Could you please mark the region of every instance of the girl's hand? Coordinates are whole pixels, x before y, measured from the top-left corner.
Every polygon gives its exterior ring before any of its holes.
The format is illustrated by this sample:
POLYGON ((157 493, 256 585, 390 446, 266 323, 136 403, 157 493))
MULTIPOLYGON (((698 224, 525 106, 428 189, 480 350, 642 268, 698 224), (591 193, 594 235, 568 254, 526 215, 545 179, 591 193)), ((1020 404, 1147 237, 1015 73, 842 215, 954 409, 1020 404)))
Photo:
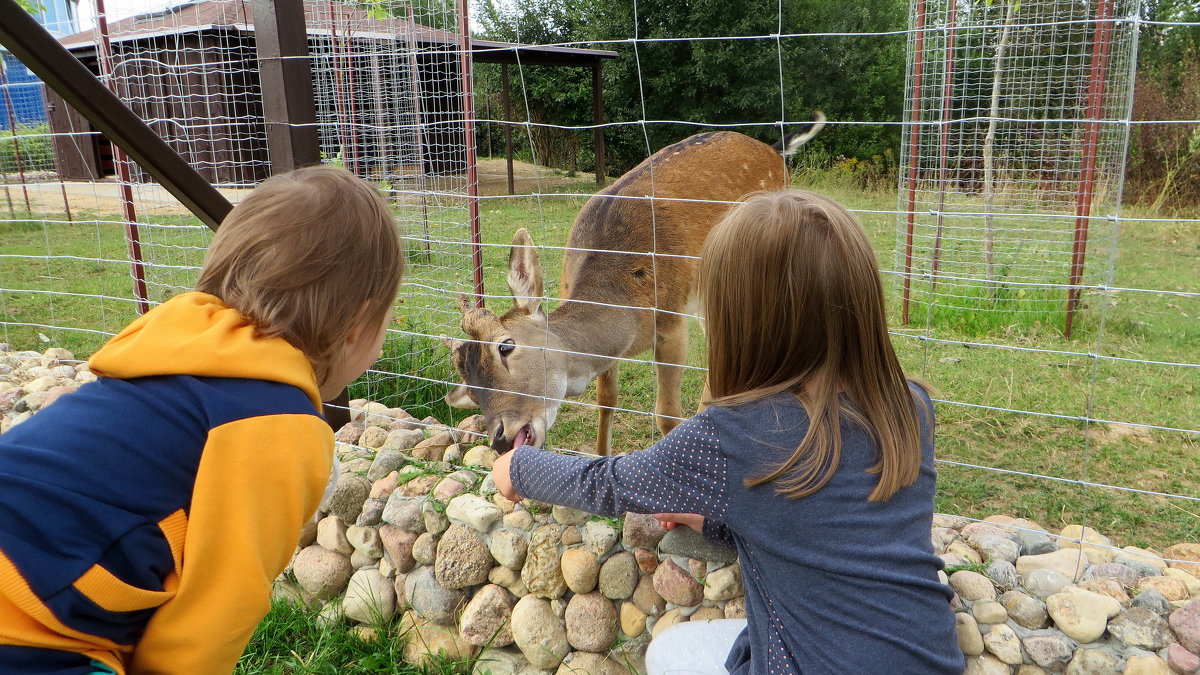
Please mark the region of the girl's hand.
POLYGON ((675 513, 651 514, 655 519, 659 520, 663 528, 669 530, 673 529, 678 525, 685 525, 698 532, 703 532, 704 517, 697 514, 675 513))
POLYGON ((514 502, 522 501, 522 497, 517 494, 511 482, 510 475, 510 464, 514 452, 510 451, 502 455, 493 462, 491 475, 498 492, 504 497, 514 502))

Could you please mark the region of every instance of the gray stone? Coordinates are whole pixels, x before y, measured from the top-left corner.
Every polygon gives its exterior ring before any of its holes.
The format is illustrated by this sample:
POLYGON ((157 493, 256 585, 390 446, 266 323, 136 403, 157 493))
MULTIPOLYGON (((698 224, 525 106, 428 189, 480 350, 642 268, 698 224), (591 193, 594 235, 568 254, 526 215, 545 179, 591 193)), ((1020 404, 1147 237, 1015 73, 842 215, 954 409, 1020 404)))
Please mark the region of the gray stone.
POLYGON ((529 662, 517 648, 506 648, 502 649, 493 647, 484 650, 477 658, 470 674, 475 675, 524 675, 530 666, 529 662))
POLYGON ((552 516, 556 522, 565 525, 579 525, 585 522, 591 516, 586 512, 557 505, 552 507, 552 516))
POLYGON ((387 448, 381 448, 377 453, 367 473, 367 479, 374 481, 385 476, 393 470, 397 470, 408 462, 409 458, 398 450, 387 448))
POLYGON ((483 498, 472 494, 462 494, 450 500, 446 510, 446 514, 452 522, 461 523, 479 532, 486 532, 492 524, 503 516, 503 512, 495 505, 483 498))
POLYGON ((598 556, 602 556, 606 553, 616 544, 618 537, 617 532, 608 523, 601 521, 589 521, 580 526, 583 544, 586 549, 598 556))
POLYGON ((445 508, 441 503, 434 499, 429 499, 422 503, 421 508, 422 519, 425 530, 434 535, 441 535, 449 528, 451 523, 445 512, 445 508))
POLYGON ((985 560, 997 560, 1011 563, 1015 562, 1020 554, 1020 545, 1004 536, 989 534, 982 534, 969 537, 968 542, 983 555, 985 560))
POLYGON ((1047 533, 1038 531, 1022 530, 1016 530, 1015 534, 1020 547, 1020 555, 1038 555, 1052 552, 1057 550, 1057 545, 1052 537, 1047 533))
POLYGON ((601 565, 599 576, 599 591, 607 598, 621 600, 631 597, 635 589, 639 578, 637 561, 633 554, 626 551, 622 551, 613 555, 601 565))
POLYGON ((1098 578, 1111 578, 1128 587, 1133 588, 1137 587, 1140 576, 1135 569, 1120 563, 1112 562, 1092 565, 1083 573, 1082 580, 1098 578))
POLYGON ((482 583, 487 580, 488 574, 494 563, 487 546, 481 539, 477 532, 463 525, 452 525, 438 542, 435 564, 436 579, 446 589, 458 589, 482 583))
POLYGON ((1064 671, 1065 675, 1121 675, 1122 658, 1105 648, 1082 648, 1077 650, 1064 671))
POLYGON ((338 516, 343 523, 352 523, 356 521, 370 492, 371 482, 360 476, 350 473, 342 473, 338 478, 336 485, 326 504, 319 510, 338 516))
POLYGON ((1008 613, 1010 619, 1022 627, 1031 630, 1036 630, 1044 627, 1049 617, 1044 603, 1020 591, 1009 591, 1000 596, 999 600, 1008 613))
POLYGON ((1007 561, 995 560, 987 565, 984 571, 984 575, 989 578, 996 587, 1002 592, 1015 589, 1019 583, 1019 578, 1012 563, 1007 561))
POLYGON ((1147 609, 1159 615, 1167 615, 1171 610, 1171 605, 1157 590, 1151 589, 1147 589, 1137 594, 1132 601, 1132 606, 1147 609))
POLYGON ((419 533, 425 531, 425 525, 421 510, 421 503, 424 498, 403 495, 398 491, 391 494, 387 501, 381 517, 383 521, 407 531, 419 533))
POLYGON ((376 625, 390 620, 396 612, 396 598, 393 583, 382 575, 378 569, 362 569, 354 573, 348 583, 342 606, 345 617, 360 623, 376 625))
POLYGON ((1033 662, 1045 669, 1052 672, 1060 672, 1070 660, 1076 648, 1076 643, 1062 635, 1050 634, 1040 634, 1026 637, 1022 639, 1022 645, 1026 653, 1033 662))
POLYGON ((1071 580, 1064 575, 1056 571, 1048 569, 1034 569, 1022 577, 1022 585, 1032 596, 1043 600, 1062 591, 1062 589, 1070 584, 1071 580))
POLYGON ((524 564, 528 549, 528 543, 524 532, 510 528, 501 528, 491 535, 489 543, 489 550, 498 564, 516 570, 520 569, 524 564))
POLYGON ((702 535, 689 527, 680 526, 668 531, 662 538, 658 546, 660 553, 685 557, 726 565, 733 563, 737 560, 737 550, 715 544, 702 535))
POLYGON ((1108 623, 1108 630, 1111 635, 1127 645, 1150 651, 1156 651, 1167 647, 1171 640, 1171 632, 1166 620, 1151 610, 1139 607, 1133 607, 1122 612, 1108 623))
POLYGON ((455 623, 458 608, 465 602, 466 595, 463 591, 447 589, 440 585, 437 581, 432 567, 423 566, 406 575, 404 585, 405 602, 417 616, 441 625, 449 626, 455 623))
POLYGON ((362 527, 378 526, 382 520, 382 513, 386 505, 386 499, 376 498, 366 499, 363 505, 363 508, 358 517, 355 524, 362 527))

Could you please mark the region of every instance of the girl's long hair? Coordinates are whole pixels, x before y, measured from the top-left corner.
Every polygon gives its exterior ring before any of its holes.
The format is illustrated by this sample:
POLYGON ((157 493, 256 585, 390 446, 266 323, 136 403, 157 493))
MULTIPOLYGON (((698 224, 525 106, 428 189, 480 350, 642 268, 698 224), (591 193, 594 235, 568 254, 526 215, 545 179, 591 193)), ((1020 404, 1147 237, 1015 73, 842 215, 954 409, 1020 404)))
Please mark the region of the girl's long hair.
POLYGON ((841 424, 844 417, 871 433, 879 446, 879 461, 869 470, 880 478, 867 499, 881 502, 916 480, 920 465, 920 430, 915 402, 888 336, 881 281, 867 235, 851 214, 833 200, 806 191, 784 191, 753 196, 732 210, 711 232, 700 255, 699 291, 706 322, 709 405, 736 405, 786 391, 797 395, 809 418, 808 430, 797 448, 783 461, 746 480, 747 487, 774 482, 776 491, 790 498, 802 498, 822 488, 837 470, 841 454, 841 424))

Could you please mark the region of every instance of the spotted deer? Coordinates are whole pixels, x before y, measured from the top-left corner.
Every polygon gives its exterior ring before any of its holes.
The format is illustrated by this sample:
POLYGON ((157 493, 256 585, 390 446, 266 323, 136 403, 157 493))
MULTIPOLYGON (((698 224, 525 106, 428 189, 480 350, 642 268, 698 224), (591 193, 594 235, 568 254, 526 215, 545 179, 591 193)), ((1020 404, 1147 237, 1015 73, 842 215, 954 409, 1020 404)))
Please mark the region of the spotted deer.
POLYGON ((542 446, 564 398, 581 394, 595 378, 599 414, 596 452, 609 454, 612 410, 616 403, 619 359, 632 357, 652 348, 657 371, 656 426, 664 434, 676 426, 681 414, 681 376, 687 353, 687 310, 695 301, 697 256, 708 233, 734 203, 757 191, 784 189, 788 178, 783 157, 794 152, 823 126, 824 116, 818 113, 816 120, 773 147, 736 132, 722 131, 698 134, 662 149, 585 202, 568 236, 562 269, 560 306, 548 315, 542 308, 543 276, 536 248, 524 227, 515 233, 510 251, 507 281, 514 305, 501 317, 460 297, 461 327, 470 340, 449 342, 454 366, 464 381, 445 397, 455 407, 482 408, 493 448, 501 452, 523 445, 542 446))

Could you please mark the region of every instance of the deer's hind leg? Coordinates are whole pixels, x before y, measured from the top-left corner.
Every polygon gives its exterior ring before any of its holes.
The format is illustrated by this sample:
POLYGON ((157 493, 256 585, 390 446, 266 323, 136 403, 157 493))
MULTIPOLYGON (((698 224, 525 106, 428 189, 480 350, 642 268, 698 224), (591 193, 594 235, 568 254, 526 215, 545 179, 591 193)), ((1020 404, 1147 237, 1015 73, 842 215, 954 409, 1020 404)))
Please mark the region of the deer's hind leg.
POLYGON ((660 314, 657 318, 657 332, 654 353, 657 376, 657 394, 655 407, 656 427, 664 436, 679 424, 682 412, 681 399, 681 390, 683 370, 682 365, 686 362, 688 343, 687 324, 686 317, 678 314, 668 315, 660 314))
POLYGON ((611 426, 613 414, 617 399, 618 371, 618 363, 614 362, 609 369, 601 373, 595 378, 598 409, 598 428, 595 444, 597 455, 606 456, 610 454, 611 440, 611 426))

